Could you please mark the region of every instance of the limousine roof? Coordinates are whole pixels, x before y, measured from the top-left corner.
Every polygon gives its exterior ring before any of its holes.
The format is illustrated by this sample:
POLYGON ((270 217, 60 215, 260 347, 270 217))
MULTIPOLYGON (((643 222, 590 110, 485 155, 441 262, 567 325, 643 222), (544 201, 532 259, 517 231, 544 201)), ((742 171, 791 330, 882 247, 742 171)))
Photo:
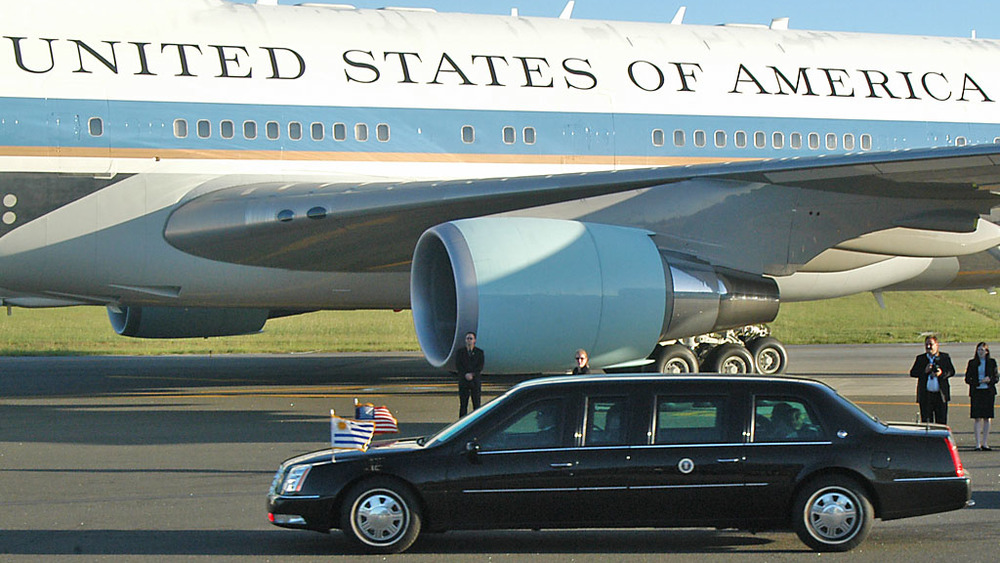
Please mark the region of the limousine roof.
POLYGON ((833 390, 829 386, 820 381, 808 378, 792 376, 731 375, 712 373, 673 375, 638 373, 636 374, 609 374, 567 375, 545 377, 525 381, 513 387, 511 391, 519 389, 553 386, 570 385, 611 385, 642 382, 701 383, 709 382, 724 383, 746 383, 759 384, 764 383, 789 384, 818 387, 833 390))

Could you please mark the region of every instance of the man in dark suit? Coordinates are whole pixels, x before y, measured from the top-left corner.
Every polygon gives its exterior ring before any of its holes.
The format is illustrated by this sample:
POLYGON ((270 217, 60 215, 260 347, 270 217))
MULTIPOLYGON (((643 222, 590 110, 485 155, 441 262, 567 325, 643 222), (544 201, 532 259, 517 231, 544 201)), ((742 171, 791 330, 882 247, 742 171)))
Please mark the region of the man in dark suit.
POLYGON ((473 411, 481 406, 481 373, 484 367, 484 352, 476 346, 476 334, 471 331, 465 334, 465 348, 456 354, 455 362, 458 379, 460 402, 460 418, 468 413, 467 405, 471 397, 473 411))
POLYGON ((918 378, 916 398, 919 405, 921 421, 942 424, 947 424, 947 404, 950 399, 950 390, 949 379, 955 372, 950 356, 946 353, 939 351, 938 339, 934 336, 927 336, 925 340, 925 353, 916 357, 910 372, 911 377, 918 378))

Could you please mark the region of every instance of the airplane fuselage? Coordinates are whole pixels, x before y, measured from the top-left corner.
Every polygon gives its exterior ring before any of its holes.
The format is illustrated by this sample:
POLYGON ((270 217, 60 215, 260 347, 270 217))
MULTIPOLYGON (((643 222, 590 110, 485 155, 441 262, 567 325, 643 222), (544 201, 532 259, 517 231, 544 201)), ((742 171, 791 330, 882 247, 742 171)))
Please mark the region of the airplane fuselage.
MULTIPOLYGON (((217 190, 269 183, 276 198, 283 183, 351 193, 400 182, 486 179, 885 151, 1000 143, 1000 42, 987 40, 432 13, 402 10, 357 10, 334 7, 241 5, 214 0, 3 1, 0 43, 0 294, 8 304, 35 306, 59 304, 151 305, 305 310, 328 308, 406 308, 410 303, 408 260, 372 267, 271 267, 242 263, 229 251, 208 257, 184 251, 163 236, 178 205, 217 190)), ((618 218, 621 202, 646 193, 638 190, 503 209, 500 214, 559 219, 618 218)), ((746 271, 774 276, 793 275, 822 249, 809 248, 782 263, 770 256, 747 261, 746 271)), ((245 212, 245 222, 325 217, 338 210, 290 203, 271 217, 245 212)), ((937 256, 968 254, 996 246, 993 231, 979 232, 975 250, 940 252, 937 256)), ((788 284, 791 299, 830 295, 830 288, 815 292, 788 284)), ((906 278, 885 277, 886 286, 916 278, 930 267, 921 261, 906 278)), ((654 230, 663 220, 649 217, 630 225, 654 230)), ((962 286, 945 273, 933 279, 941 287, 962 286)), ((475 216, 467 210, 444 219, 475 216)))

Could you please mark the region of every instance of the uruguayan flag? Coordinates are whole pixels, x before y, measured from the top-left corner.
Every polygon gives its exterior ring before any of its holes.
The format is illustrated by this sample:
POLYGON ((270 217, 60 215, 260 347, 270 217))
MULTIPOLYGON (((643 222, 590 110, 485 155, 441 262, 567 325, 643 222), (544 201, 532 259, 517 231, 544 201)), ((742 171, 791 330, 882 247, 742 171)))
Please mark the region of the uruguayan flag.
POLYGON ((331 442, 333 448, 346 449, 366 450, 371 440, 374 433, 375 425, 374 421, 359 421, 337 417, 331 409, 331 442))

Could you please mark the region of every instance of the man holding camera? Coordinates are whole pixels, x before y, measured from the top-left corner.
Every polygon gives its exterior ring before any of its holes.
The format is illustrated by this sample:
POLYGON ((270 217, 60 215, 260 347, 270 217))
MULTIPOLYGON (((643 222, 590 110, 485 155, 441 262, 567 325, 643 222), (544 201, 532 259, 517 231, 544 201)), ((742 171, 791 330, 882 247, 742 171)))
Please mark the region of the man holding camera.
POLYGON ((918 379, 916 396, 920 412, 921 422, 929 422, 941 424, 947 424, 947 404, 950 399, 949 378, 954 375, 955 371, 949 355, 938 350, 938 339, 934 336, 926 336, 925 341, 925 353, 917 356, 910 371, 910 376, 918 379))

